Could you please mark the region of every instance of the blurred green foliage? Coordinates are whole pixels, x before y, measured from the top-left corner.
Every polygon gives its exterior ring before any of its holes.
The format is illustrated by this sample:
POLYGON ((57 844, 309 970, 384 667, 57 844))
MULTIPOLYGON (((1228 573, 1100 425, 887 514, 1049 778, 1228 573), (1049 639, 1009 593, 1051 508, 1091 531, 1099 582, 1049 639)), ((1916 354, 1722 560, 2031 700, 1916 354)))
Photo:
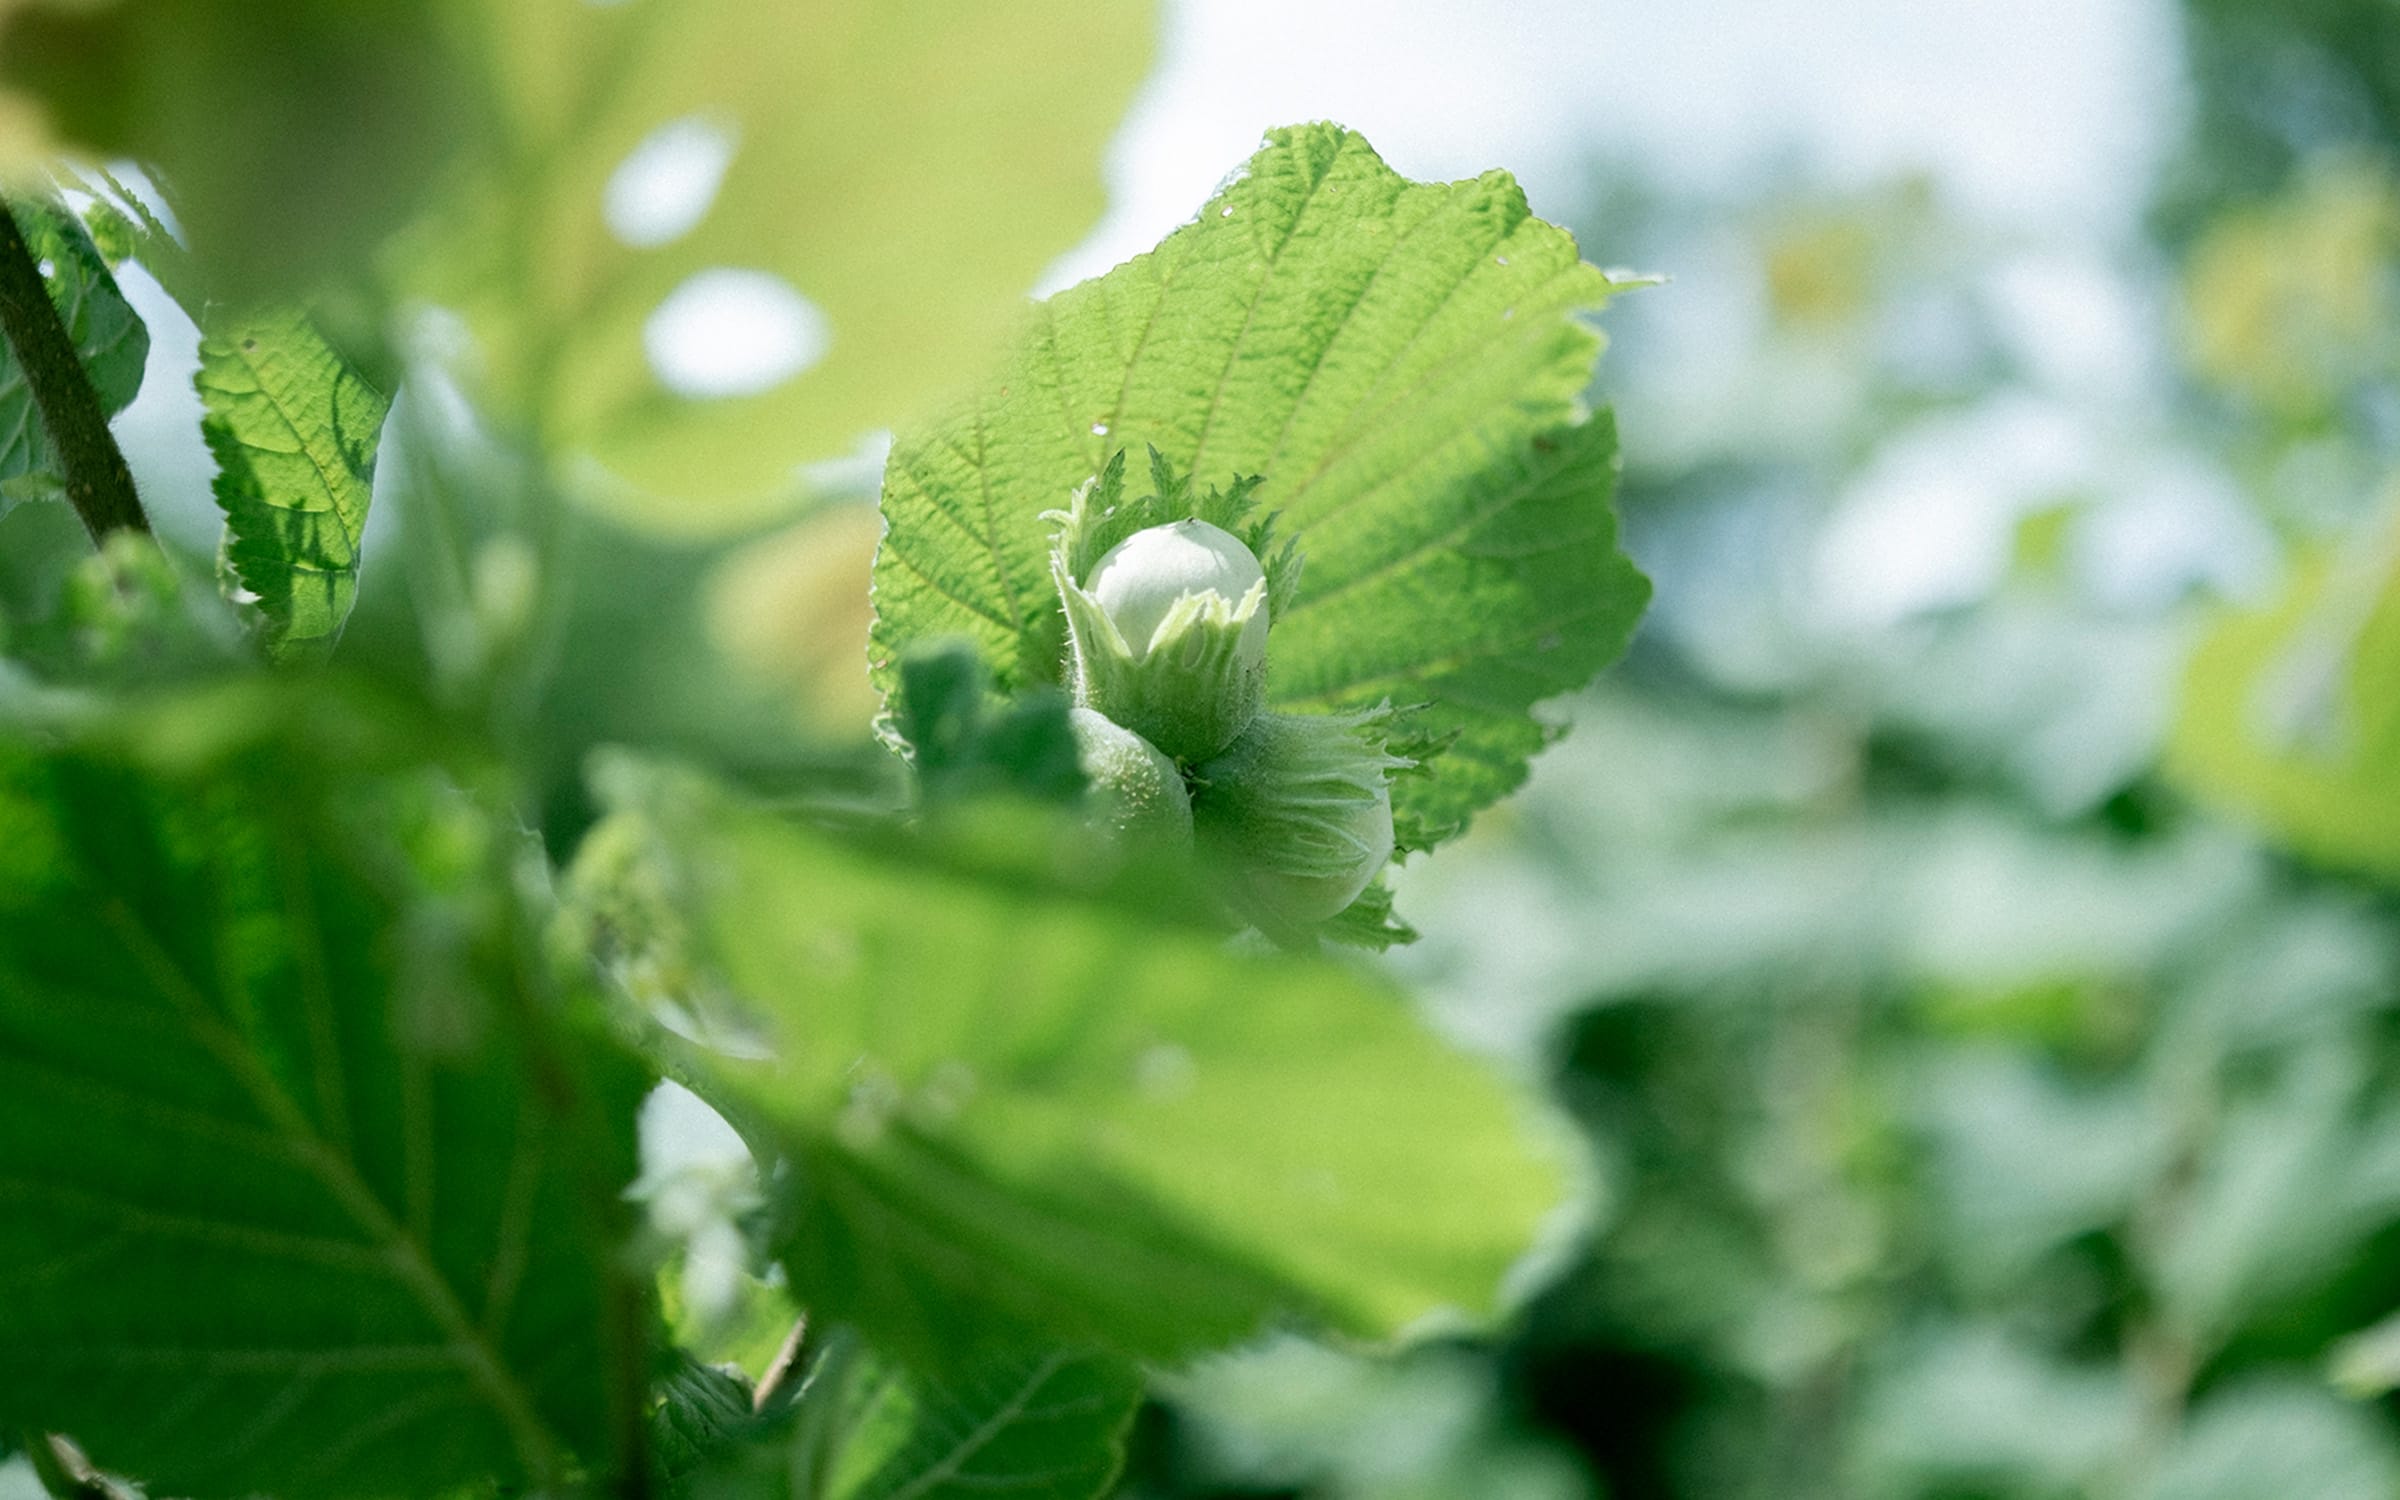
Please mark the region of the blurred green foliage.
MULTIPOLYGON (((1028 803, 1072 801, 1078 778, 1051 699, 987 700, 967 658, 913 658, 925 702, 899 705, 912 774, 867 741, 866 480, 796 466, 962 388, 1040 264, 1098 208, 1094 156, 1145 56, 1130 9, 839 11, 850 48, 791 49, 776 7, 723 2, 673 36, 643 35, 640 6, 1 6, 11 81, 61 103, 56 125, 153 163, 173 189, 199 267, 189 274, 287 291, 307 279, 322 346, 407 372, 373 487, 388 533, 340 642, 341 688, 304 715, 247 696, 261 613, 226 601, 206 558, 117 544, 93 555, 69 512, 26 504, 0 517, 0 983, 93 939, 73 871, 144 875, 137 911, 199 945, 196 910, 232 917, 226 994, 302 964, 319 927, 392 966, 356 964, 363 1017, 531 993, 572 1013, 546 965, 595 935, 658 1066, 712 1091, 744 1142, 682 1165, 654 1149, 637 1191, 673 1358, 648 1412, 662 1474, 689 1493, 1090 1495, 1113 1462, 1132 1366, 1061 1346, 1098 1338, 1157 1360, 1120 1492, 1149 1500, 2380 1500, 2400 1492, 2400 641, 2394 640, 2400 32, 2380 0, 2185 0, 2194 113, 2139 244, 2102 277, 2130 287, 2154 380, 2087 412, 2112 460, 2001 497, 1972 579, 1897 602, 1841 565, 1876 530, 1913 519, 1877 499, 1911 453, 1962 487, 2016 462, 1977 436, 2088 396, 2055 367, 2063 271, 1961 216, 1935 182, 1706 193, 1628 167, 1601 172, 1583 243, 1638 265, 1721 253, 1756 298, 1741 338, 1680 367, 1668 313, 1703 277, 1612 310, 1628 540, 1659 606, 1618 674, 1559 707, 1572 729, 1530 782, 1398 887, 1425 940, 1390 961, 1439 1026, 1491 1065, 1439 1045, 1383 976, 1240 950, 1179 868, 1133 867, 1028 803), (823 364, 770 392, 693 403, 666 391, 641 347, 661 298, 719 265, 770 267, 819 303, 834 330, 823 364), (721 200, 682 240, 628 244, 605 214, 608 183, 656 128, 684 119, 736 142, 721 200), (396 730, 446 746, 360 844, 313 843, 323 783, 372 781, 396 730), (796 1287, 915 1367, 812 1332, 801 1376, 777 1377, 796 1287), (221 100, 207 60, 292 24, 307 44, 221 100), (439 324, 395 329, 394 289, 449 294, 485 363, 439 324), (1503 1301, 1499 1332, 1423 1316, 1395 1346, 1375 1336, 1442 1307, 1503 1301), (323 101, 356 81, 361 43, 394 116, 323 101), (815 1377, 841 1398, 803 1422, 774 1382, 815 1377), (1580 1138, 1519 1128, 1540 1079, 1580 1138), (1542 1217, 1587 1158, 1586 1218, 1542 1217), (435 78, 420 65, 470 50, 506 64, 435 78), (1179 1357, 1279 1319, 1288 1328, 1193 1363, 1179 1357), (887 139, 893 97, 940 97, 887 139), (260 829, 303 847, 286 867, 257 851, 260 829)), ((48 1122, 62 1091, 135 1116, 146 1139, 222 1101, 192 1101, 226 1051, 169 1028, 123 1057, 0 1004, 0 1201, 30 1204, 32 1168, 157 1172, 48 1122), (186 1063, 144 1104, 112 1091, 110 1069, 186 1063)), ((1231 359, 1162 360, 1141 392, 1106 333, 1151 261, 1062 302, 1020 374, 1133 404, 1069 403, 1041 440, 1084 461, 1151 439, 1270 470, 1288 380, 1232 391, 1277 421, 1209 427, 1208 381, 1231 359)), ((251 1376, 11 1402, 210 1481, 221 1426, 249 1431, 289 1395, 251 1376), (105 1399, 130 1391, 148 1431, 112 1431, 105 1399)), ((0 1304, 0 1330, 24 1338, 46 1318, 197 1320, 98 1237, 82 1263, 0 1218, 0 1257, 48 1292, 0 1304)), ((971 516, 987 480, 1035 495, 1050 470, 935 424, 902 441, 900 506, 971 516)), ((611 1048, 546 1020, 458 1063, 483 1088, 461 1108, 539 1120, 555 1042, 614 1079, 611 1048)), ((1595 472, 1606 417, 1568 428, 1589 337, 1556 328, 1477 435, 1580 435, 1595 472)), ((429 1468, 538 1468, 492 1423, 487 1389, 395 1419, 385 1450, 429 1468)), ((611 1444, 587 1321, 573 1338, 501 1340, 571 1447, 611 1444)), ((1369 527, 1311 563, 1315 579, 1480 578, 1526 536, 1463 550, 1369 527)), ((1581 575, 1476 596, 1424 584, 1465 649, 1519 638, 1581 575)), ((1594 278, 1493 185, 1340 184, 1440 201, 1466 230, 1522 232, 1560 260, 1565 303, 1594 278)), ((1503 732, 1445 825, 1512 785, 1543 735, 1524 705, 1565 680, 1537 670, 1492 698, 1503 732)), ((435 1282, 482 1289, 476 1257, 503 1226, 479 1158, 435 1282)), ((318 1088, 305 1017, 257 1013, 230 1054, 318 1088)), ((1041 591, 1039 528, 989 537, 958 585, 1041 591)), ((1168 255, 1224 255, 1237 307, 1248 220, 1186 230, 1168 255)), ((1323 673, 1391 643, 1327 609, 1323 673)), ((298 1494, 323 1477, 270 1423, 253 1438, 298 1494)), ((287 521, 367 535, 330 489, 287 521)), ((424 1313, 422 1281, 361 1301, 361 1318, 424 1313)), ((1024 631, 982 632, 1009 686, 1024 631)), ((627 1170, 622 1118, 584 1149, 627 1170)), ((1057 400, 1050 384, 985 395, 984 408, 1057 400)), ((1376 429, 1410 473, 1414 419, 1376 429)))
POLYGON ((1556 1494, 1678 1500, 2259 1500, 2400 1493, 2400 1374, 2390 1322, 2400 1298, 2400 906, 2394 900, 2391 464, 2394 79, 2389 6, 2187 0, 2196 117, 2151 222, 2174 267, 2143 335, 2175 365, 2166 391, 2121 388, 2102 430, 2182 454, 2183 514, 2206 516, 2208 475, 2222 472, 2253 515, 2217 519, 2212 561, 2108 551, 2118 498, 2104 489, 2018 498, 2013 533, 1974 583, 1904 607, 1844 598, 1832 572, 1891 454, 2058 394, 2039 340, 2083 332, 2062 322, 2011 330, 2011 245, 1954 216, 1926 186, 1699 197, 1634 168, 1611 178, 1594 234, 1658 264, 1735 224, 1762 313, 1696 394, 1641 389, 1671 358, 1638 305, 1620 328, 1630 547, 1661 591, 1629 666, 1573 707, 1574 731, 1497 823, 1402 886, 1427 935, 1408 963, 1461 1033, 1545 1063, 1605 1161, 1610 1213, 1502 1340, 1444 1351, 1464 1417, 1400 1462, 1434 1420, 1396 1393, 1431 1367, 1268 1352, 1228 1363, 1158 1416, 1137 1473, 1144 1496, 1556 1494), (1490 1466, 1533 1451, 1548 1477, 1494 1480, 1490 1466))

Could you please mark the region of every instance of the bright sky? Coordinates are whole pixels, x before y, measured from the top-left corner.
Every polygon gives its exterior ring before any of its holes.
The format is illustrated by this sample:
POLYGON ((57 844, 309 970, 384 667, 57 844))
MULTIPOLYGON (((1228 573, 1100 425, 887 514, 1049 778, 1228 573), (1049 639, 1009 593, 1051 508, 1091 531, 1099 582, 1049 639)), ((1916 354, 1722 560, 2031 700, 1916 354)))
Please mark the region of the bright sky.
POLYGON ((1170 0, 1161 63, 1110 154, 1114 210, 1089 242, 1054 270, 1052 285, 1079 279, 1144 248, 1194 211, 1220 176, 1247 156, 1266 126, 1327 117, 1361 130, 1404 175, 1452 179, 1504 164, 1524 181, 1536 212, 1571 217, 1589 160, 1636 157, 1668 180, 1720 182, 1796 159, 1838 184, 1930 169, 1971 213, 2040 233, 2115 233, 2130 227, 2160 145, 2172 136, 2176 45, 2168 7, 2154 0, 1459 0, 1170 0))

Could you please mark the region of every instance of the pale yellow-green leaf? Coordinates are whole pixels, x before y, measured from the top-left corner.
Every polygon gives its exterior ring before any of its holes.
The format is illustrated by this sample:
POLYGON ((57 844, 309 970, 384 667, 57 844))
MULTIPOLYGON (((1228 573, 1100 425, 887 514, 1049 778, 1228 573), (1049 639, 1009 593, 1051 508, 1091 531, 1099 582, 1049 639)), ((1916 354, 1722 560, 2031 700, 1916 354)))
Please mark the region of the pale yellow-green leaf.
POLYGON ((850 453, 863 433, 901 421, 980 373, 1043 267, 1084 233, 1103 207, 1099 155, 1148 63, 1153 10, 1137 0, 1024 0, 1004 7, 960 0, 679 0, 630 0, 620 5, 483 0, 459 11, 469 31, 463 53, 487 59, 507 147, 490 151, 405 258, 415 289, 463 312, 478 343, 483 387, 504 413, 536 424, 559 457, 590 456, 612 477, 582 486, 620 514, 679 531, 719 531, 758 521, 792 499, 799 465, 850 453), (816 306, 831 337, 819 362, 756 394, 694 401, 662 385, 644 349, 645 322, 678 285, 712 267, 771 273, 816 306), (646 248, 622 242, 603 213, 611 175, 654 132, 677 121, 732 143, 719 190, 689 232, 646 248))
POLYGON ((2168 762, 2171 775, 2203 798, 2247 818, 2304 854, 2332 863, 2400 877, 2400 591, 2395 586, 2396 534, 2387 527, 2340 550, 2304 558, 2278 597, 2256 610, 2230 611, 2213 627, 2192 659, 2168 762))
POLYGON ((945 1368, 998 1349, 1095 1345, 1166 1361, 1243 1338, 1282 1314, 1314 1318, 1347 1333, 1381 1338, 1444 1308, 1482 1314, 1568 1188, 1562 1143, 1530 1097, 1440 1042, 1370 973, 1323 960, 1236 954, 1214 928, 1186 925, 1139 902, 1049 887, 1041 825, 1012 826, 1010 846, 1031 849, 1022 868, 963 868, 840 842, 685 786, 621 771, 605 777, 623 810, 588 839, 575 877, 584 903, 623 933, 659 926, 660 893, 675 936, 628 972, 684 974, 688 949, 710 974, 689 991, 709 1013, 733 999, 742 1052, 684 1057, 686 1076, 776 1137, 795 1161, 793 1213, 779 1246, 796 1297, 822 1318, 858 1325, 877 1347, 922 1368, 945 1368))

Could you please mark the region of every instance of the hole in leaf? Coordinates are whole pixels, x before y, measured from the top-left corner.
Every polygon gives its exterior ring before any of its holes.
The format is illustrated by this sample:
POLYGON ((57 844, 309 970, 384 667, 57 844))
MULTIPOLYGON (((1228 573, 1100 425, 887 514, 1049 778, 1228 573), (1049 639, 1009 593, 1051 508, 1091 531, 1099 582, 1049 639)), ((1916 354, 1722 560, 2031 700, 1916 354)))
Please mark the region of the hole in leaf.
POLYGON ((737 145, 736 133, 726 125, 699 115, 676 118, 654 129, 616 166, 603 191, 603 216, 609 228, 622 243, 634 248, 651 248, 669 243, 694 230, 712 206, 737 145))
POLYGON ((670 293, 649 318, 644 329, 644 347, 657 377, 673 392, 692 398, 731 397, 764 392, 819 362, 830 345, 833 333, 821 309, 779 277, 759 270, 715 268, 696 273, 670 293))

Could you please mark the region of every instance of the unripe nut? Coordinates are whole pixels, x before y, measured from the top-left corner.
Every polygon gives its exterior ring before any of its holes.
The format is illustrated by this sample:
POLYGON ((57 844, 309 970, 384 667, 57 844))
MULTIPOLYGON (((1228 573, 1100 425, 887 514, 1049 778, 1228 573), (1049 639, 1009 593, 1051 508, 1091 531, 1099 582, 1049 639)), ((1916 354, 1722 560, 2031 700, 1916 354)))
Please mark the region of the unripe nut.
POLYGON ((1388 781, 1391 771, 1408 763, 1384 751, 1385 712, 1329 716, 1262 713, 1224 753, 1195 769, 1197 836, 1223 860, 1237 905, 1270 934, 1302 928, 1335 916, 1356 900, 1392 856, 1396 841, 1388 781))
POLYGON ((1395 828, 1388 787, 1378 791, 1372 802, 1358 804, 1340 815, 1341 832, 1358 847, 1355 860, 1347 872, 1338 874, 1289 872, 1262 865, 1251 867, 1244 876, 1248 906, 1262 914, 1270 914, 1291 925, 1306 925, 1330 919, 1349 907, 1364 891, 1391 857, 1395 846, 1395 828))
POLYGON ((1133 837, 1149 837, 1180 845, 1191 842, 1193 824, 1190 797, 1175 763, 1144 739, 1088 707, 1070 709, 1070 725, 1077 741, 1079 761, 1088 781, 1092 813, 1097 821, 1133 837))
POLYGON ((1102 555, 1082 582, 1070 575, 1066 547, 1054 548, 1052 570, 1067 620, 1075 700, 1140 735, 1168 755, 1189 763, 1223 751, 1257 717, 1264 700, 1269 591, 1263 568, 1248 546, 1232 534, 1206 521, 1184 520, 1137 531, 1102 555))
MULTIPOLYGON (((1146 656, 1168 614, 1185 595, 1216 593, 1231 608, 1264 582, 1264 570, 1255 555, 1236 536, 1208 522, 1188 519, 1139 531, 1104 554, 1084 583, 1088 592, 1115 623, 1137 660, 1146 656)), ((1239 649, 1242 665, 1253 670, 1264 663, 1269 619, 1263 606, 1243 624, 1239 649)))

